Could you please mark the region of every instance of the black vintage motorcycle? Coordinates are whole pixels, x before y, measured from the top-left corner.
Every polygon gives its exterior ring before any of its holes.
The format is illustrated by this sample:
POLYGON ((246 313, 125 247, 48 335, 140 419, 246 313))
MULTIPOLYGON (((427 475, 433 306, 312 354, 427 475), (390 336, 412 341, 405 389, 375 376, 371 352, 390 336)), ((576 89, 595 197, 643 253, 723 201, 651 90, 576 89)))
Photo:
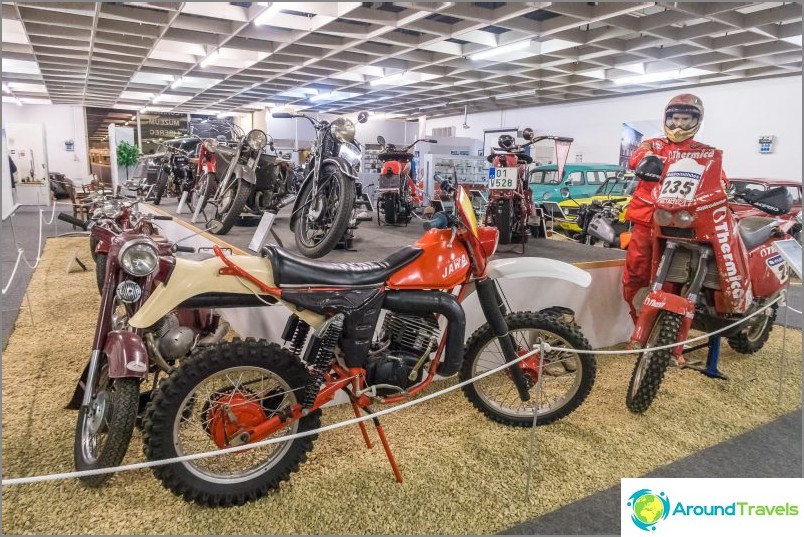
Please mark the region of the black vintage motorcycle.
POLYGON ((190 158, 194 155, 198 144, 188 144, 192 149, 185 149, 177 145, 160 144, 164 153, 160 161, 153 193, 153 205, 159 205, 163 197, 169 190, 180 196, 183 191, 189 192, 194 182, 194 176, 190 162, 190 158))
MULTIPOLYGON (((296 246, 303 255, 313 258, 322 257, 331 251, 344 237, 355 218, 356 181, 361 159, 362 148, 355 138, 355 126, 349 119, 339 118, 331 122, 324 120, 319 121, 305 114, 278 112, 271 115, 275 118, 305 118, 311 122, 317 133, 310 160, 305 168, 305 177, 294 205, 289 227, 294 231, 296 246)), ((369 117, 365 111, 358 115, 358 123, 365 123, 369 117)))
POLYGON ((215 192, 208 200, 198 199, 201 210, 210 205, 214 211, 207 223, 208 229, 214 234, 222 235, 227 233, 236 223, 242 213, 260 215, 265 211, 274 212, 294 201, 295 197, 292 163, 288 160, 276 158, 271 137, 261 130, 255 128, 241 138, 234 147, 228 147, 211 138, 203 141, 203 153, 214 155, 215 165, 215 173, 205 173, 204 179, 207 183, 197 190, 203 196, 215 192), (267 146, 269 153, 264 152, 267 146))

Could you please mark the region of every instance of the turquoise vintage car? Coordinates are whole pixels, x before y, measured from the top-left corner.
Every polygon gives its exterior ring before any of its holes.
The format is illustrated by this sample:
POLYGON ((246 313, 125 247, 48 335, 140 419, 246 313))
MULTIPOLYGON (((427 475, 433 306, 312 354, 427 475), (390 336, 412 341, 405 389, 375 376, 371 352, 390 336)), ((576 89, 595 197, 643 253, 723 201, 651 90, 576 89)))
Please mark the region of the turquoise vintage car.
POLYGON ((532 196, 535 204, 539 205, 544 201, 562 202, 563 200, 559 189, 564 186, 568 187, 573 198, 583 198, 592 196, 601 185, 610 177, 615 177, 625 169, 618 165, 595 163, 573 163, 565 165, 563 172, 563 176, 559 181, 556 165, 544 165, 533 168, 530 172, 529 186, 532 191, 532 196))

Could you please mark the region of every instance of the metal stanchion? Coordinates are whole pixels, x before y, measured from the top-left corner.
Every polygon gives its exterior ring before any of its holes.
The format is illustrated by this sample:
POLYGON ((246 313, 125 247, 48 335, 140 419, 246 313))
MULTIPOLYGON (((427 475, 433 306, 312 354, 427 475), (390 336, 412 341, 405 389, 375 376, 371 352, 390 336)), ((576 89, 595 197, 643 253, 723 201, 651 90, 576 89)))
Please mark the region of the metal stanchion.
POLYGON ((784 308, 783 333, 782 348, 779 360, 779 370, 777 394, 777 405, 781 405, 783 372, 784 373, 786 357, 786 340, 788 321, 787 294, 787 291, 786 289, 781 292, 783 297, 780 303, 784 308))
POLYGON ((536 432, 541 390, 541 386, 543 378, 543 367, 545 356, 545 344, 543 339, 539 336, 539 349, 540 347, 539 357, 538 380, 536 384, 535 403, 533 421, 529 439, 528 465, 526 479, 526 501, 530 501, 530 488, 532 473, 534 453, 536 447, 536 432))

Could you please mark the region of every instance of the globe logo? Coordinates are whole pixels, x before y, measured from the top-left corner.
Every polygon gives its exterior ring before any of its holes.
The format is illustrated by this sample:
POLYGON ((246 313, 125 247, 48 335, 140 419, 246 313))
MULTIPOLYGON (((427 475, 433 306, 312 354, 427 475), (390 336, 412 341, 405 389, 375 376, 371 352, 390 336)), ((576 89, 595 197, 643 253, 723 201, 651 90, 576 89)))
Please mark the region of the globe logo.
POLYGON ((664 491, 657 494, 648 489, 641 489, 631 495, 627 503, 631 510, 631 518, 633 523, 639 528, 645 531, 656 530, 655 526, 658 522, 667 518, 670 510, 670 503, 664 491))

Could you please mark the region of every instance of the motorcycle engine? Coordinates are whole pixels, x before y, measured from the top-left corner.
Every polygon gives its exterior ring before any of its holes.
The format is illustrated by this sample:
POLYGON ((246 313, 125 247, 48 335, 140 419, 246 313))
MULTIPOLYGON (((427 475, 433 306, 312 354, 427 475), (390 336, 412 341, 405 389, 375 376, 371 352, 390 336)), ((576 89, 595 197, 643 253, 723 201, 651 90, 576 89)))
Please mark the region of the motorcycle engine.
POLYGON ((162 321, 152 328, 158 349, 161 355, 167 360, 174 360, 185 356, 192 350, 195 340, 195 331, 188 327, 180 326, 179 319, 175 313, 169 313, 162 321))
POLYGON ((440 329, 433 315, 423 316, 400 314, 388 312, 384 320, 377 350, 373 351, 366 365, 367 385, 386 385, 377 389, 377 394, 383 396, 395 394, 421 381, 425 368, 424 361, 411 379, 411 372, 422 357, 431 355, 437 348, 440 335, 440 329))

